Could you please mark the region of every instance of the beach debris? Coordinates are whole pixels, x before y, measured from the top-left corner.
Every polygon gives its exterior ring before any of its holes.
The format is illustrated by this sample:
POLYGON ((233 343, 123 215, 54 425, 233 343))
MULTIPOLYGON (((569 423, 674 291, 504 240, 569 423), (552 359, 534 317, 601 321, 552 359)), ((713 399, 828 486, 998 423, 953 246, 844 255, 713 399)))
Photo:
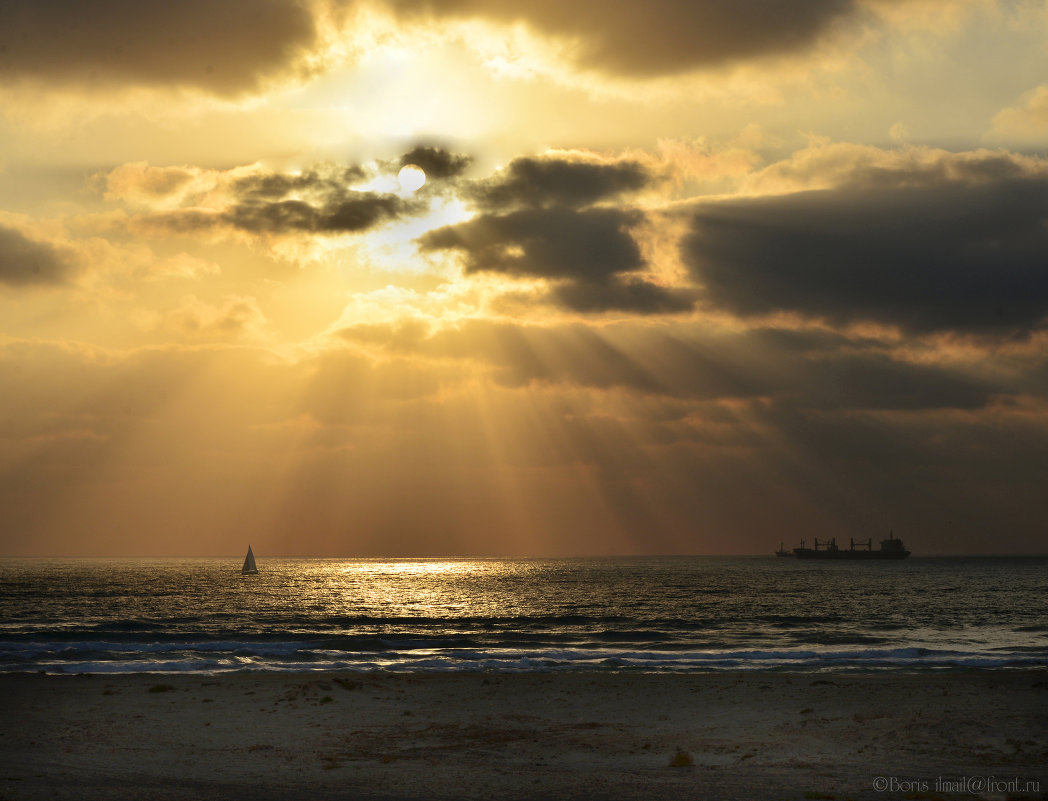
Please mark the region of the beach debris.
POLYGON ((356 690, 362 687, 362 682, 356 681, 341 677, 336 677, 331 680, 346 690, 356 690))
POLYGON ((672 767, 688 767, 694 765, 694 760, 691 754, 683 750, 678 748, 675 754, 670 760, 669 765, 672 767))
POLYGON ((176 689, 173 685, 160 683, 151 686, 148 690, 148 692, 153 693, 158 693, 174 691, 176 689))

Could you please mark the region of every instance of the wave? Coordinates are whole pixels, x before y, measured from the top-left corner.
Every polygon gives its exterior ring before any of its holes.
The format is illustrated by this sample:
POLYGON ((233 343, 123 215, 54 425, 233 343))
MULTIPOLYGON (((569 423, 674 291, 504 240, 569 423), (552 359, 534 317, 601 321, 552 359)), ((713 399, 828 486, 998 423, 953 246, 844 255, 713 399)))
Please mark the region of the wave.
POLYGON ((891 669, 1048 667, 1048 649, 1001 652, 972 651, 915 647, 853 649, 835 648, 730 649, 689 651, 620 649, 611 647, 523 649, 508 647, 482 649, 441 647, 426 641, 402 641, 367 650, 349 650, 326 647, 321 642, 291 641, 275 642, 233 641, 131 643, 127 642, 76 642, 0 643, 0 672, 113 673, 193 672, 207 674, 234 671, 356 671, 379 670, 399 672, 464 671, 532 671, 601 670, 657 672, 740 670, 795 670, 842 671, 891 669))
POLYGON ((1032 625, 1027 625, 1015 627, 1014 631, 1018 632, 1041 633, 1048 633, 1048 624, 1030 624, 1032 625))

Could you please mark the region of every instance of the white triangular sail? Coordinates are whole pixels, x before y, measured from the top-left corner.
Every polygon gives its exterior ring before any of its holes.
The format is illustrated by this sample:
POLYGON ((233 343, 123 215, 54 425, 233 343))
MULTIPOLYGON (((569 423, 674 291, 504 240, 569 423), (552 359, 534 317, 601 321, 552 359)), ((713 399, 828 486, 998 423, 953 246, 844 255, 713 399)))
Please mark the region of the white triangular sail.
POLYGON ((242 574, 247 575, 253 575, 258 573, 253 553, 250 544, 248 550, 242 570, 242 574))

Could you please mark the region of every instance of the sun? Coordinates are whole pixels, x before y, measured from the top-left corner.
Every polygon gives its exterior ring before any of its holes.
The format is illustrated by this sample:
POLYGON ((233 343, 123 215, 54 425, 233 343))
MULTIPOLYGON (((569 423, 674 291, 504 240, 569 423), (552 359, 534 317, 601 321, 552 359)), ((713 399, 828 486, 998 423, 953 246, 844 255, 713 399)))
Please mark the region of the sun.
POLYGON ((404 166, 399 172, 397 178, 400 185, 405 191, 414 192, 421 188, 426 183, 426 175, 422 168, 412 164, 404 166))

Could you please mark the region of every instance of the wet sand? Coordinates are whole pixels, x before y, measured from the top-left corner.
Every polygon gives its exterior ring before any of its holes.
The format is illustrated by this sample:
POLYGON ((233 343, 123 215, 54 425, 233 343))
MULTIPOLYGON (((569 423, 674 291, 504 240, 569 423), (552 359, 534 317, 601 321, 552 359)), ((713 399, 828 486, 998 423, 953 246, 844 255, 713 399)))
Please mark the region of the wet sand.
POLYGON ((84 799, 615 799, 729 799, 1048 798, 1048 671, 974 672, 869 675, 789 674, 644 675, 640 674, 242 674, 218 676, 0 676, 0 801, 84 799))

